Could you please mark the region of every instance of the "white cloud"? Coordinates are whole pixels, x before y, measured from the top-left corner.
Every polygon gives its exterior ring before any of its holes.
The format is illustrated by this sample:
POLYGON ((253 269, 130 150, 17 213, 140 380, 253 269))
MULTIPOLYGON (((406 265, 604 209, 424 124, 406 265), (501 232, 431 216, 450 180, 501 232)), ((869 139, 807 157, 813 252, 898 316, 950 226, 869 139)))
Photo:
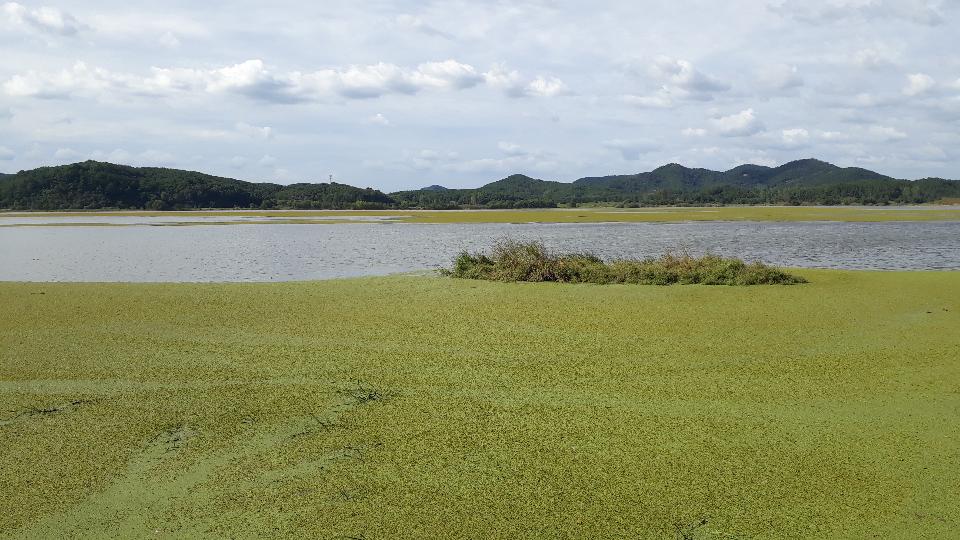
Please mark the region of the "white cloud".
POLYGON ((521 146, 511 142, 502 141, 498 143, 498 148, 505 154, 511 156, 522 156, 527 154, 528 152, 521 147, 521 146))
POLYGON ((748 164, 765 166, 769 167, 773 167, 779 164, 777 160, 771 157, 766 156, 762 154, 757 154, 744 158, 738 157, 733 160, 734 166, 748 164))
POLYGON ((785 90, 802 86, 804 85, 804 80, 800 75, 797 66, 785 64, 775 64, 763 67, 757 79, 762 86, 774 90, 785 90))
POLYGON ((262 167, 272 167, 276 164, 278 160, 274 157, 268 154, 263 156, 258 160, 257 164, 262 167))
POLYGON ((524 94, 524 85, 521 81, 521 77, 518 71, 508 69, 504 64, 495 64, 491 69, 484 73, 484 77, 487 84, 492 87, 504 90, 510 97, 522 97, 524 94))
POLYGON ((888 142, 901 140, 907 138, 907 134, 893 127, 878 125, 871 125, 866 130, 866 134, 871 138, 879 141, 888 142))
POLYGON ((875 107, 882 104, 883 100, 881 97, 867 92, 859 93, 854 96, 851 101, 851 106, 867 108, 875 107))
POLYGON ((378 125, 383 126, 387 126, 392 125, 390 121, 386 116, 381 113, 376 113, 376 114, 368 118, 367 121, 370 124, 378 125))
POLYGON ((848 140, 849 136, 844 133, 836 131, 821 131, 817 133, 818 138, 824 141, 833 141, 835 142, 848 140))
POLYGON ((275 182, 281 182, 279 183, 289 182, 294 179, 292 173, 286 168, 275 168, 272 173, 272 180, 275 182))
POLYGON ((133 164, 133 154, 126 150, 117 148, 110 152, 106 152, 99 150, 92 152, 90 157, 94 160, 120 164, 133 164))
POLYGON ((503 90, 510 97, 552 97, 569 94, 569 90, 563 81, 555 77, 547 77, 541 76, 529 81, 525 81, 518 71, 508 69, 502 64, 496 64, 483 74, 485 82, 491 87, 503 90))
POLYGON ((503 156, 494 157, 464 158, 458 152, 440 151, 426 149, 407 155, 402 163, 392 164, 379 160, 369 160, 364 163, 365 167, 381 169, 394 169, 404 167, 420 172, 427 171, 449 173, 475 173, 488 174, 513 173, 527 171, 555 171, 559 162, 550 152, 538 149, 529 149, 513 142, 501 141, 496 146, 503 156))
POLYGON ((464 89, 473 87, 484 81, 484 77, 472 66, 452 60, 448 60, 440 62, 432 62, 420 64, 416 70, 408 76, 413 84, 423 88, 454 89, 464 89))
POLYGON ((691 62, 681 59, 676 59, 665 56, 660 56, 650 65, 650 73, 654 78, 663 83, 662 89, 672 95, 684 98, 704 101, 713 99, 713 94, 730 90, 730 85, 712 76, 706 74, 695 68, 691 62))
POLYGON ((853 64, 862 68, 869 69, 878 69, 896 64, 895 58, 891 53, 875 48, 867 48, 856 51, 850 59, 853 64))
POLYGON ((76 93, 105 90, 113 86, 120 86, 124 84, 122 80, 102 69, 90 68, 83 62, 78 62, 70 69, 64 69, 57 73, 44 74, 33 71, 20 75, 15 75, 2 85, 7 94, 16 97, 59 98, 64 98, 76 93))
POLYGON ((722 149, 714 146, 710 147, 694 148, 690 151, 695 154, 700 154, 708 156, 713 156, 718 155, 722 153, 722 149))
POLYGON ((16 156, 15 152, 9 148, 4 146, 0 146, 0 161, 8 161, 13 160, 16 156))
POLYGON ((455 154, 443 153, 429 149, 423 149, 409 157, 408 162, 415 170, 427 170, 434 169, 440 163, 456 158, 455 154))
POLYGON ((242 135, 252 138, 268 140, 274 138, 274 129, 268 126, 255 126, 242 122, 238 122, 235 126, 235 130, 242 135))
POLYGON ((710 121, 721 136, 732 137, 741 137, 753 135, 765 129, 762 123, 756 116, 754 110, 750 108, 734 114, 713 119, 710 121))
MULTIPOLYGON (((730 85, 695 68, 692 63, 686 60, 673 58, 665 56, 659 56, 646 67, 650 77, 659 84, 659 88, 651 93, 643 94, 626 94, 621 96, 621 101, 627 104, 644 108, 671 108, 679 101, 708 101, 713 100, 715 94, 725 92, 730 89, 730 85)), ((631 67, 627 70, 631 73, 635 69, 631 67)))
MULTIPOLYGON (((137 166, 156 166, 169 165, 175 163, 176 159, 172 154, 152 149, 137 153, 122 148, 118 148, 108 152, 100 150, 96 150, 89 154, 89 158, 100 161, 137 166)), ((70 149, 62 149, 58 150, 58 154, 63 150, 66 156, 64 159, 75 159, 79 158, 83 155, 70 149)))
POLYGON ((782 142, 787 146, 796 147, 805 145, 809 141, 810 137, 809 131, 803 128, 794 128, 790 129, 786 129, 782 130, 781 135, 782 142))
POLYGON ((923 25, 934 26, 942 24, 945 20, 939 1, 921 0, 832 0, 828 2, 809 0, 775 0, 768 3, 769 9, 774 12, 804 22, 814 24, 835 23, 853 19, 867 20, 882 19, 900 19, 923 25))
MULTIPOLYGON (((538 160, 550 159, 551 153, 540 149, 530 149, 515 143, 507 141, 500 141, 497 145, 498 149, 509 158, 523 161, 538 160)), ((445 159, 451 159, 449 155, 445 159)), ((456 155, 452 159, 457 159, 456 155)))
POLYGON ((665 87, 660 91, 652 95, 645 96, 628 94, 621 97, 622 101, 627 104, 645 108, 669 108, 673 106, 673 101, 665 87))
POLYGON ((150 149, 139 154, 138 158, 141 164, 150 164, 161 165, 173 163, 175 161, 175 157, 171 153, 150 149))
POLYGON ((452 40, 456 37, 435 27, 425 22, 421 17, 408 14, 402 14, 395 17, 395 22, 398 27, 412 30, 430 36, 437 37, 441 37, 445 39, 452 40))
POLYGON ((924 94, 930 91, 936 86, 936 82, 934 78, 924 73, 916 73, 907 75, 907 84, 902 91, 904 95, 911 96, 916 96, 924 94))
POLYGON ((75 160, 81 157, 82 154, 70 148, 58 148, 54 153, 54 158, 59 161, 66 161, 75 160))
POLYGON ((308 95, 324 95, 330 91, 343 97, 359 99, 380 97, 389 94, 404 94, 411 95, 426 89, 459 90, 475 86, 483 80, 473 67, 451 60, 441 62, 422 63, 416 70, 408 70, 393 64, 381 63, 370 65, 356 65, 341 69, 327 69, 304 75, 296 73, 277 79, 282 85, 289 86, 293 94, 308 95))
POLYGON ((702 137, 707 135, 707 130, 703 128, 685 128, 681 130, 681 134, 688 137, 702 137))
POLYGON ((539 159, 528 156, 521 157, 491 158, 484 158, 461 160, 445 163, 439 168, 440 170, 461 173, 505 174, 516 173, 522 171, 554 172, 559 165, 558 161, 547 159, 539 159))
POLYGON ((248 162, 247 158, 240 156, 233 156, 229 162, 230 166, 236 169, 240 169, 245 167, 248 162))
POLYGON ((517 72, 500 72, 495 69, 482 75, 472 66, 452 60, 423 63, 412 69, 386 63, 359 65, 304 73, 299 71, 273 72, 262 60, 254 59, 237 64, 213 69, 171 68, 151 68, 151 74, 146 77, 94 68, 82 62, 56 73, 44 73, 33 71, 12 76, 2 87, 10 96, 47 98, 108 92, 124 92, 135 95, 162 96, 183 93, 232 93, 267 102, 292 103, 325 99, 335 96, 351 99, 377 98, 389 94, 411 95, 426 90, 450 91, 465 90, 483 83, 506 89, 508 95, 550 97, 567 93, 566 84, 554 77, 539 77, 528 82, 522 81, 517 72))
POLYGON ((941 162, 950 160, 950 155, 941 147, 933 145, 925 145, 908 150, 908 158, 919 161, 928 161, 941 162))
POLYGON ((185 130, 184 134, 202 139, 232 141, 238 141, 246 139, 265 140, 270 140, 275 136, 276 132, 271 126, 257 126, 242 122, 236 122, 232 129, 211 129, 185 130))
POLYGON ((42 7, 32 10, 16 2, 6 2, 2 7, 9 20, 15 24, 26 26, 39 32, 64 36, 74 36, 86 27, 72 15, 51 7, 42 7))
POLYGON ((620 152, 624 160, 635 161, 640 159, 640 155, 651 152, 660 148, 659 144, 653 141, 644 139, 627 140, 619 139, 614 139, 602 142, 604 147, 615 150, 620 152))
POLYGON ((175 9, 157 4, 161 11, 151 11, 141 5, 128 12, 116 11, 107 11, 89 15, 87 21, 93 33, 100 38, 138 43, 154 42, 168 48, 178 48, 186 37, 190 39, 209 37, 212 31, 197 17, 178 14, 175 9))
POLYGON ((569 90, 564 82, 555 77, 548 77, 538 76, 527 85, 527 90, 526 94, 531 96, 552 97, 568 94, 569 90))
POLYGON ((176 48, 180 46, 181 42, 179 38, 172 32, 166 31, 160 35, 157 41, 161 45, 168 48, 176 48))

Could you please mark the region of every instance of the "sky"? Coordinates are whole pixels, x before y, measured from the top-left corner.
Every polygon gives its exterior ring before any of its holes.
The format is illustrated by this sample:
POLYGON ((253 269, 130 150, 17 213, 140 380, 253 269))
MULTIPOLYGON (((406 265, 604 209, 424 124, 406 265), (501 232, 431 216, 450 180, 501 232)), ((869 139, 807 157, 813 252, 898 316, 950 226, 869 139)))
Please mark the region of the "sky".
POLYGON ((389 191, 427 186, 474 187, 515 173, 568 182, 580 177, 642 172, 670 162, 723 170, 745 163, 773 165, 811 156, 843 166, 859 166, 901 178, 960 176, 960 0, 775 0, 575 1, 547 0, 477 1, 234 2, 49 1, 0 2, 0 173, 91 159, 134 165, 177 167, 248 180, 284 183, 334 181, 389 191))

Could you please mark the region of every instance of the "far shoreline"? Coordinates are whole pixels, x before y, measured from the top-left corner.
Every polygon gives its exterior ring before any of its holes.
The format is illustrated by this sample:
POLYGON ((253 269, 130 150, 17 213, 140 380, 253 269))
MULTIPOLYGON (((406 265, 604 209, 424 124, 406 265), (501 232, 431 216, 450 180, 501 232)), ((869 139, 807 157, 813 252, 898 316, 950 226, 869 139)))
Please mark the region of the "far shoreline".
MULTIPOLYGON (((786 206, 762 205, 696 206, 658 206, 631 208, 603 207, 524 209, 466 209, 444 210, 411 209, 365 210, 287 209, 225 209, 211 208, 191 210, 107 210, 103 209, 42 211, 6 210, 0 212, 0 218, 85 217, 238 217, 290 218, 289 222, 309 221, 310 217, 385 217, 392 223, 552 223, 656 222, 709 221, 750 221, 773 222, 830 221, 853 222, 924 221, 960 221, 960 205, 921 204, 917 205, 861 206, 786 206)), ((269 223, 283 223, 278 220, 269 223)))

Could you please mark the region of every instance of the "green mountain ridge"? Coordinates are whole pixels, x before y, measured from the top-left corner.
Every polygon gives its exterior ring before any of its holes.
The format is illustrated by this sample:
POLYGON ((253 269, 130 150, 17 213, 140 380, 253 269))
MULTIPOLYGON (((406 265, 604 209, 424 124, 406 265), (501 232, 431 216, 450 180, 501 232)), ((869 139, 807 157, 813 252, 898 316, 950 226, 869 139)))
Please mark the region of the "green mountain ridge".
POLYGON ((960 194, 960 182, 936 178, 913 181, 900 180, 865 169, 854 167, 843 168, 817 159, 802 159, 775 167, 747 164, 724 171, 685 167, 674 162, 643 173, 580 178, 571 183, 565 183, 536 179, 523 175, 514 175, 475 189, 448 190, 442 193, 431 193, 420 190, 391 193, 392 197, 403 205, 430 208, 453 208, 461 206, 481 206, 494 208, 555 206, 559 204, 610 203, 618 205, 771 204, 905 204, 930 202, 960 194))
POLYGON ((759 165, 745 164, 723 172, 699 168, 688 168, 675 163, 668 164, 646 173, 600 177, 584 178, 575 181, 573 185, 584 185, 628 188, 636 190, 667 189, 677 190, 713 188, 722 186, 749 187, 774 187, 797 183, 809 185, 818 185, 841 182, 882 179, 893 180, 893 178, 861 168, 842 168, 816 159, 805 159, 788 163, 774 168, 759 165))
POLYGON ((92 161, 33 169, 0 179, 0 208, 43 210, 118 208, 131 209, 224 208, 320 208, 339 209, 362 208, 386 208, 394 205, 394 201, 382 192, 370 188, 362 189, 338 183, 300 183, 288 185, 252 182, 175 169, 148 167, 140 168, 92 161))
POLYGON ((960 197, 960 181, 931 178, 912 181, 895 179, 863 168, 838 166, 815 159, 802 159, 774 167, 746 164, 722 172, 670 163, 648 172, 582 178, 570 183, 542 180, 517 173, 474 189, 449 189, 439 185, 388 194, 371 188, 363 189, 339 183, 301 183, 286 185, 243 181, 191 171, 151 167, 140 168, 92 161, 34 169, 0 177, 0 208, 23 210, 52 210, 118 208, 129 209, 260 208, 347 209, 419 208, 442 209, 465 207, 502 208, 554 207, 560 205, 605 204, 621 206, 670 205, 771 204, 914 204, 960 197))

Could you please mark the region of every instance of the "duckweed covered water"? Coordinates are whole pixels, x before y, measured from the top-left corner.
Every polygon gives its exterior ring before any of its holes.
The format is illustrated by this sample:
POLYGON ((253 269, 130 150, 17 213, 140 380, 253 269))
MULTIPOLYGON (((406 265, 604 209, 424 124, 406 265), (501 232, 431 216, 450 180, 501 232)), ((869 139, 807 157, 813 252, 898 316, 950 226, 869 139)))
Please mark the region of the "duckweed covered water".
POLYGON ((124 537, 455 538, 724 538, 949 538, 960 524, 960 393, 960 272, 855 272, 802 270, 811 283, 802 287, 608 286, 482 282, 423 277, 395 277, 278 284, 0 284, 0 454, 0 538, 124 537))

